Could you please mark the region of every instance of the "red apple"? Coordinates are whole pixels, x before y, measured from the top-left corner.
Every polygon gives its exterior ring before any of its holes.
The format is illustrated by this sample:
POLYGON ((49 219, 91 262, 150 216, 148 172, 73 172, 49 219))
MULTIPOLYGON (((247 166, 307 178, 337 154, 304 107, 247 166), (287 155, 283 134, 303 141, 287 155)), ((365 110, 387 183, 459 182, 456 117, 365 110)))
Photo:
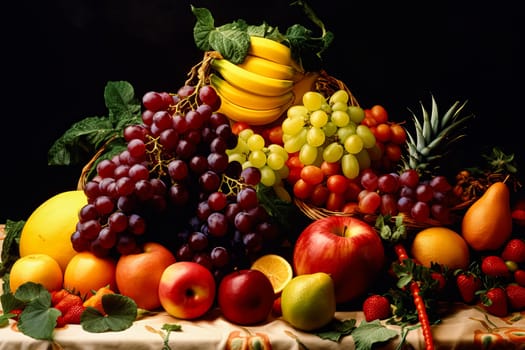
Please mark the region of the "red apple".
POLYGON ((218 292, 218 304, 224 317, 231 322, 240 325, 250 325, 262 322, 267 319, 272 309, 275 297, 273 286, 267 276, 263 273, 257 270, 249 269, 240 269, 232 272, 223 277, 219 285, 218 292))
POLYGON ((158 243, 152 242, 148 242, 140 246, 140 252, 121 256, 118 260, 116 267, 116 279, 117 287, 120 293, 133 299, 139 308, 148 310, 152 310, 160 307, 161 305, 157 292, 161 276, 166 267, 174 263, 176 259, 173 253, 164 246, 158 243))
POLYGON ((337 304, 348 302, 364 294, 378 275, 384 264, 385 260, 384 249, 381 238, 371 225, 359 219, 349 216, 329 216, 312 222, 301 232, 295 244, 293 255, 293 263, 296 275, 324 272, 330 275, 334 281, 337 304))
POLYGON ((199 263, 188 261, 181 261, 174 263, 166 268, 162 274, 158 290, 158 294, 162 307, 171 315, 177 318, 184 319, 194 319, 203 315, 210 309, 214 302, 216 291, 216 283, 213 275, 209 269, 199 263))

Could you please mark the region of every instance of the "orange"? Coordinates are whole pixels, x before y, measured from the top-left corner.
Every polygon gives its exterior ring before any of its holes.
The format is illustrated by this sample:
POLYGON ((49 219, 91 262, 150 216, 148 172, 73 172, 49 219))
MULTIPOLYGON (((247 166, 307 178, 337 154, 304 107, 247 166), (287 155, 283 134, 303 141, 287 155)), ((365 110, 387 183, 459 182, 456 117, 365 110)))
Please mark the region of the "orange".
POLYGON ((71 242, 71 235, 75 231, 78 220, 78 215, 79 211, 87 202, 87 198, 82 190, 74 190, 60 193, 50 198, 43 203, 35 210, 34 210, 26 221, 21 233, 19 245, 19 252, 21 257, 31 254, 38 253, 47 254, 56 260, 59 264, 64 272, 67 264, 72 257, 76 254, 71 242))
POLYGON ((279 295, 286 285, 293 277, 293 271, 290 263, 283 257, 279 255, 275 254, 268 254, 260 257, 256 260, 252 264, 251 268, 263 272, 269 279, 274 289, 274 294, 279 295))
POLYGON ((432 262, 438 263, 446 266, 453 270, 459 268, 464 269, 468 267, 470 260, 469 248, 463 237, 453 230, 443 227, 431 227, 418 232, 415 236, 411 248, 411 253, 414 258, 423 265, 429 267, 432 262))
POLYGON ((44 254, 31 254, 20 258, 14 262, 11 268, 9 279, 10 290, 14 293, 18 288, 21 285, 27 282, 32 282, 40 284, 49 291, 62 289, 63 277, 62 269, 56 260, 49 256, 44 254))
POLYGON ((115 276, 116 262, 112 259, 108 257, 99 257, 89 251, 77 253, 69 262, 64 273, 64 288, 74 292, 78 292, 82 298, 88 298, 93 295, 93 291, 96 291, 103 287, 108 286, 112 290, 116 291, 116 281, 115 276))

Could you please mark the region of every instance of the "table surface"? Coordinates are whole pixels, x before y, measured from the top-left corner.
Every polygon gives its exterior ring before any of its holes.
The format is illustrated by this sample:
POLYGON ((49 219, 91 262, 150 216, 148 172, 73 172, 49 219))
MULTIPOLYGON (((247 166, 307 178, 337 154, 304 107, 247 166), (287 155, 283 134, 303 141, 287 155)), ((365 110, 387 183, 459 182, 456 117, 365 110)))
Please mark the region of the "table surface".
MULTIPOLYGON (((346 336, 339 342, 323 339, 314 334, 298 331, 281 319, 270 316, 266 322, 255 326, 243 327, 230 323, 223 318, 218 309, 213 309, 202 318, 192 321, 176 319, 165 312, 161 312, 135 321, 131 328, 119 332, 91 333, 84 331, 80 325, 69 325, 64 328, 56 329, 54 335, 55 348, 92 350, 119 349, 134 350, 132 349, 156 350, 163 349, 165 333, 162 329, 163 324, 179 324, 182 331, 169 333, 169 347, 174 350, 195 349, 226 349, 226 342, 231 332, 240 331, 243 335, 263 333, 268 336, 273 350, 286 349, 308 350, 323 349, 354 349, 355 345, 352 336, 346 336)), ((485 349, 481 344, 488 340, 496 341, 506 349, 525 349, 525 311, 511 314, 507 317, 502 318, 490 315, 477 307, 459 303, 451 306, 450 310, 446 312, 440 324, 432 326, 432 333, 436 349, 475 349, 485 349)), ((11 320, 9 325, 0 329, 0 349, 49 349, 49 342, 36 340, 18 332, 15 321, 11 320)), ((424 349, 424 339, 419 327, 408 332, 406 340, 414 349, 424 349)), ((335 317, 340 320, 355 319, 358 326, 364 319, 363 313, 359 311, 337 311, 335 317)), ((394 349, 401 341, 401 327, 386 324, 389 329, 396 330, 399 335, 376 349, 394 349)), ((3 242, 0 234, 0 253, 3 242)))

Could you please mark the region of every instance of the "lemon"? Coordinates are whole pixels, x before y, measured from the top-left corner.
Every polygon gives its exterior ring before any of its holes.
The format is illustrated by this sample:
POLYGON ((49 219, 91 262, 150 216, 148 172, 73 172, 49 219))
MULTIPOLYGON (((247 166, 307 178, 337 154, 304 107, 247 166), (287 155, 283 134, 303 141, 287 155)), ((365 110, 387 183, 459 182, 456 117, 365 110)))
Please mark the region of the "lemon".
POLYGON ((287 283, 282 292, 281 297, 281 306, 283 319, 296 329, 310 331, 318 329, 326 325, 331 322, 336 311, 336 304, 334 284, 333 280, 327 273, 321 272, 300 275, 293 277, 291 281, 287 283))
POLYGON ((19 245, 19 251, 21 258, 30 254, 40 253, 48 255, 57 261, 63 272, 69 261, 76 253, 71 242, 71 235, 75 231, 78 220, 78 214, 81 208, 87 204, 87 198, 82 190, 73 190, 59 193, 47 200, 31 213, 24 226, 21 233, 19 245))
POLYGON ((274 289, 274 293, 278 295, 280 294, 288 282, 292 279, 293 275, 293 270, 290 263, 283 257, 279 255, 275 254, 267 254, 260 257, 252 263, 251 268, 263 272, 269 279, 274 289))
POLYGON ((450 229, 443 227, 432 227, 419 231, 415 236, 411 246, 411 253, 415 260, 416 260, 424 266, 430 267, 433 262, 446 266, 450 269, 466 269, 470 262, 470 257, 468 244, 461 235, 450 229))

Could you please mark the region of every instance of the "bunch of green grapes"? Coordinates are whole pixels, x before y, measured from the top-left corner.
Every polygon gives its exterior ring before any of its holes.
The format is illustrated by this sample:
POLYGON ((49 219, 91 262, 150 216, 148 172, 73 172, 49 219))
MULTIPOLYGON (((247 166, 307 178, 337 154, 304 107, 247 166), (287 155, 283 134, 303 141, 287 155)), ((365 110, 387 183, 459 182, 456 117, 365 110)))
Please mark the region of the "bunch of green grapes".
POLYGON ((377 147, 375 136, 368 126, 360 124, 365 117, 364 111, 361 107, 349 104, 349 95, 346 91, 341 89, 332 94, 328 99, 320 93, 315 91, 308 91, 303 95, 302 104, 293 106, 288 109, 286 117, 282 123, 282 127, 284 148, 288 154, 298 154, 300 160, 303 165, 319 165, 323 161, 331 163, 340 162, 344 176, 352 179, 358 176, 361 169, 369 168, 373 159, 380 156, 380 151, 377 147))
POLYGON ((250 167, 254 167, 260 169, 261 177, 260 183, 266 186, 271 187, 280 184, 284 178, 288 176, 289 169, 285 162, 288 160, 288 153, 281 145, 275 144, 266 145, 264 137, 256 132, 252 129, 248 128, 241 131, 238 135, 237 145, 232 149, 226 151, 230 162, 236 161, 241 164, 243 169, 250 167))

